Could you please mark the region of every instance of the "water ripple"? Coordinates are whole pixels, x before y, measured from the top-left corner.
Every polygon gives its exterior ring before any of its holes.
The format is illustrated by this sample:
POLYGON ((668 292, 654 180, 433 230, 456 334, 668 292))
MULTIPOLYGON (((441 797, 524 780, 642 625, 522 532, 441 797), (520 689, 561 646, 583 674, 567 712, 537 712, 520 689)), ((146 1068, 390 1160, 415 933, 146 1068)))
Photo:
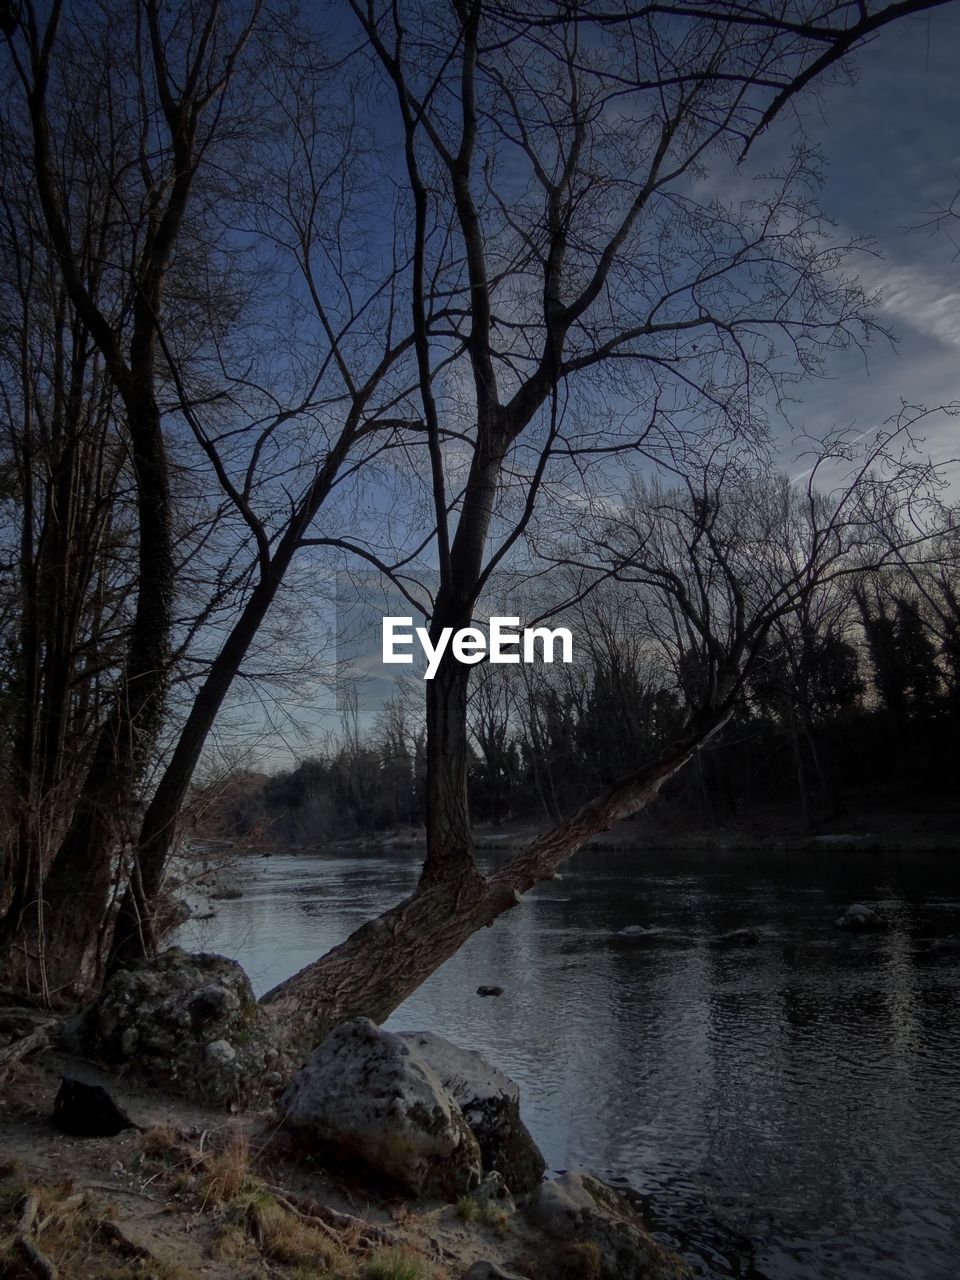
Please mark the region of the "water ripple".
MULTIPOLYGON (((684 1250, 699 1277, 753 1280, 954 1280, 960 1257, 960 1227, 955 1205, 960 1179, 960 954, 929 950, 929 940, 957 932, 960 878, 950 855, 801 855, 608 853, 583 855, 572 863, 561 886, 544 886, 490 930, 483 930, 394 1014, 388 1026, 432 1030, 483 1052, 521 1083, 524 1115, 553 1169, 589 1168, 633 1189, 658 1236, 684 1250), (890 923, 881 934, 849 937, 832 925, 851 900, 875 903, 890 923), (755 945, 716 945, 721 935, 745 927, 759 932, 755 945), (480 982, 504 986, 502 999, 480 1000, 473 994, 480 982)), ((411 891, 417 872, 411 857, 351 858, 251 858, 237 867, 242 898, 215 903, 215 919, 185 925, 179 941, 236 956, 261 992, 321 954, 365 918, 411 891)))

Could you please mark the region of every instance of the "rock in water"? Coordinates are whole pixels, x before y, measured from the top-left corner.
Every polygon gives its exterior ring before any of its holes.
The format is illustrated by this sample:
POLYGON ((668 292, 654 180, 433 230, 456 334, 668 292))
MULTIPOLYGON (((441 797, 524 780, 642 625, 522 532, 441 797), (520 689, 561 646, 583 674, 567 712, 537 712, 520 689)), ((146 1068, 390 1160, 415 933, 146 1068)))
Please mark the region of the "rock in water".
POLYGON ((528 1211, 529 1216, 547 1235, 567 1244, 569 1272, 561 1262, 561 1274, 591 1275, 598 1280, 692 1280, 692 1273, 680 1257, 662 1246, 651 1237, 634 1209, 623 1197, 597 1179, 568 1172, 557 1180, 542 1184, 528 1211))
POLYGON ((850 931, 865 931, 883 929, 886 925, 886 920, 874 910, 861 903, 853 903, 844 914, 835 921, 835 927, 850 931))
POLYGON ((544 1159, 519 1116, 519 1087, 477 1052, 459 1047, 432 1032, 400 1033, 400 1038, 412 1045, 433 1071, 460 1108, 480 1147, 483 1169, 498 1173, 515 1196, 527 1195, 540 1183, 546 1167, 544 1159))
POLYGON ((190 954, 176 947, 131 969, 117 972, 109 978, 96 1002, 85 1012, 78 1032, 85 1050, 104 1062, 133 1066, 149 1079, 181 1093, 218 1105, 253 1101, 265 1087, 265 1077, 277 1069, 279 1057, 273 1024, 257 1003, 245 972, 234 960, 211 954, 190 954))
POLYGON ((362 1017, 340 1025, 312 1052, 303 1068, 295 1075, 279 1100, 284 1126, 309 1145, 359 1161, 369 1169, 392 1180, 416 1197, 454 1199, 479 1185, 481 1174, 480 1148, 461 1111, 415 1046, 362 1017))
POLYGON ((64 1075, 54 1102, 53 1120, 57 1127, 68 1134, 85 1137, 113 1137, 126 1129, 140 1129, 114 1101, 106 1089, 99 1085, 92 1085, 64 1075))
POLYGON ((756 946, 761 940, 761 935, 756 929, 746 928, 738 928, 718 935, 711 939, 711 944, 719 948, 734 949, 756 946))
POLYGON ((504 990, 501 986, 491 985, 482 985, 477 988, 477 994, 482 997, 492 997, 501 996, 504 990))
POLYGON ((935 939, 929 943, 929 950, 936 952, 951 953, 960 952, 960 938, 954 935, 940 939, 935 939))

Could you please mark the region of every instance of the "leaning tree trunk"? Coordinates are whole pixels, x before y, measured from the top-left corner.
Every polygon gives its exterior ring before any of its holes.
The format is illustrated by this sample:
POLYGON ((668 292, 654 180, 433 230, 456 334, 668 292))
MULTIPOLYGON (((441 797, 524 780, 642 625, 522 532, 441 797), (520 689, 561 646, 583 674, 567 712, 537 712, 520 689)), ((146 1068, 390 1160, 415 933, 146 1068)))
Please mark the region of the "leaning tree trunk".
POLYGON ((267 993, 261 1001, 280 1026, 284 1040, 293 1052, 306 1053, 341 1021, 362 1015, 381 1023, 477 931, 520 902, 525 891, 554 874, 592 836, 642 809, 721 727, 728 717, 725 713, 667 746, 656 759, 620 779, 597 799, 583 806, 571 817, 537 837, 523 851, 485 878, 472 862, 455 864, 449 875, 424 876, 413 895, 360 928, 338 946, 267 993))
POLYGON ((143 817, 137 844, 132 854, 131 874, 118 911, 108 962, 108 971, 133 963, 155 952, 158 939, 155 919, 179 814, 206 740, 244 658, 278 591, 292 554, 282 554, 282 547, 246 604, 199 689, 170 758, 143 817))
POLYGON ((261 564, 260 578, 202 682, 155 792, 145 812, 131 860, 129 880, 124 891, 113 932, 107 967, 109 971, 134 963, 154 953, 159 939, 155 922, 179 815, 204 745, 244 659, 280 589, 305 532, 329 494, 354 437, 362 401, 358 400, 338 441, 319 468, 271 557, 261 564))

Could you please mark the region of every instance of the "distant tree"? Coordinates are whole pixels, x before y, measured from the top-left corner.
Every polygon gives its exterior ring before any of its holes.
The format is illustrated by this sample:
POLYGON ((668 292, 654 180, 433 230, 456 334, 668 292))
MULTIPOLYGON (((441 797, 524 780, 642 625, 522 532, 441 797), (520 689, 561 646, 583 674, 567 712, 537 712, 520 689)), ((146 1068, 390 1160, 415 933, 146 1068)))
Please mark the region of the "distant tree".
POLYGON ((921 614, 917 601, 902 595, 896 603, 895 638, 898 662, 903 674, 903 687, 908 710, 914 717, 925 718, 934 713, 939 699, 941 684, 941 676, 937 663, 937 647, 921 614))
POLYGON ((902 724, 911 718, 929 716, 934 711, 940 690, 941 676, 937 663, 937 648, 933 637, 924 622, 916 601, 902 595, 893 597, 879 584, 870 599, 864 590, 857 595, 871 662, 874 687, 880 705, 902 724))

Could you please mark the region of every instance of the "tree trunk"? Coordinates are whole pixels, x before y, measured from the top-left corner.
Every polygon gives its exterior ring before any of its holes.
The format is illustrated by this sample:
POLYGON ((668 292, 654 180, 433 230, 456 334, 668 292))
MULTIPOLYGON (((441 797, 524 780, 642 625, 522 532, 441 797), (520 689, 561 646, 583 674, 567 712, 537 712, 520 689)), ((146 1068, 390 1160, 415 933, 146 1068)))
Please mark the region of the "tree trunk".
POLYGON ((117 876, 117 860, 132 799, 160 729, 167 683, 173 592, 169 479, 159 411, 149 384, 125 395, 138 495, 138 589, 135 613, 127 648, 125 677, 108 719, 100 731, 73 817, 45 878, 38 917, 26 921, 10 963, 16 981, 56 997, 80 993, 100 974, 102 957, 98 953, 117 876))
POLYGON ((209 732, 246 655, 279 590, 306 531, 326 499, 353 442, 362 403, 358 399, 337 442, 315 474, 271 559, 263 552, 259 580, 214 661, 196 697, 154 795, 144 815, 113 934, 108 962, 110 971, 154 953, 158 941, 154 921, 181 808, 209 732))
POLYGON ((797 713, 791 699, 788 705, 788 730, 795 769, 800 806, 801 822, 804 830, 809 830, 811 826, 811 811, 809 793, 801 739, 798 723, 797 713))
POLYGON ((426 808, 427 854, 422 874, 423 881, 427 884, 474 873, 474 848, 468 808, 467 784, 469 761, 467 722, 467 698, 470 668, 456 660, 448 650, 433 680, 427 683, 426 700, 427 754, 427 787, 426 808))

